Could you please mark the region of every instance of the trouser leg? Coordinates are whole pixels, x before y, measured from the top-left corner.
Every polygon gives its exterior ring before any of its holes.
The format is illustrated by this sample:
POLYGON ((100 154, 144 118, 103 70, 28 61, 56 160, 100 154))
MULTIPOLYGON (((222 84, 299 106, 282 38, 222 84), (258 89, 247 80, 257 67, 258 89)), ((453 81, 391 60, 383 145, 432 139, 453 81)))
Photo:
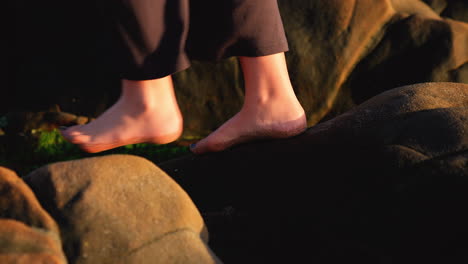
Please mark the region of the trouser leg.
POLYGON ((218 60, 232 56, 262 56, 286 51, 288 46, 276 0, 99 0, 106 4, 101 8, 109 16, 114 27, 118 33, 118 41, 122 45, 117 45, 116 52, 119 70, 123 78, 134 80, 139 80, 160 78, 184 69, 190 66, 189 59, 208 60, 218 60))
POLYGON ((117 56, 116 61, 118 70, 123 78, 133 80, 141 80, 161 78, 189 67, 190 63, 185 52, 185 45, 188 32, 189 16, 189 9, 188 0, 101 0, 100 2, 106 4, 101 8, 111 21, 112 28, 116 33, 114 41, 119 43, 114 43, 114 55, 117 56))
POLYGON ((278 7, 277 0, 190 0, 190 28, 187 46, 187 50, 191 58, 205 60, 217 60, 232 56, 248 56, 252 57, 268 55, 286 51, 288 50, 288 46, 280 14, 278 7))

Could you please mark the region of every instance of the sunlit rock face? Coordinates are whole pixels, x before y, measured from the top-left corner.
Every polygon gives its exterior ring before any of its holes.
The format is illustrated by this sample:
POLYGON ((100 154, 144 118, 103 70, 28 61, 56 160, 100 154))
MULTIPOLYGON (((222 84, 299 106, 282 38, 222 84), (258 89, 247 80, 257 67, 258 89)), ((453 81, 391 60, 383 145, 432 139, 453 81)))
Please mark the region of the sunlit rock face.
POLYGON ((53 219, 43 208, 32 191, 15 172, 0 166, 0 263, 31 264, 49 263, 54 264, 65 264, 66 260, 62 248, 59 229, 56 223, 53 219))
POLYGON ((208 246, 208 234, 201 215, 185 191, 166 174, 148 160, 140 157, 128 155, 110 155, 102 157, 97 157, 51 164, 35 170, 26 176, 25 180, 46 210, 58 223, 64 251, 69 263, 110 263, 142 264, 147 263, 179 263, 208 264, 221 263, 208 246))
POLYGON ((468 2, 464 0, 422 0, 432 8, 439 14, 444 17, 446 17, 461 21, 468 22, 468 2))

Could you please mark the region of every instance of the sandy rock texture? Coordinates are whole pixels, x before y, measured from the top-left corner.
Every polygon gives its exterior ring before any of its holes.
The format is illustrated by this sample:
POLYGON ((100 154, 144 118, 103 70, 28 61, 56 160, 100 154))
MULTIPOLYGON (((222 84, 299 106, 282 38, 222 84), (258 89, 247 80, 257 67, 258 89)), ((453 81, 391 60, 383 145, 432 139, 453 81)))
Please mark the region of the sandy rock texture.
POLYGON ((62 249, 58 227, 56 223, 42 207, 31 190, 16 173, 4 167, 0 167, 0 263, 11 264, 63 264, 67 263, 64 255, 62 249))
POLYGON ((187 194, 169 177, 148 160, 136 156, 126 155, 111 155, 51 164, 38 169, 27 175, 25 179, 44 207, 57 222, 60 228, 64 251, 70 263, 128 263, 221 263, 207 245, 208 234, 199 212, 187 194))
POLYGON ((457 20, 461 21, 468 22, 468 2, 461 0, 422 0, 432 8, 439 14, 444 17, 448 17, 457 20))

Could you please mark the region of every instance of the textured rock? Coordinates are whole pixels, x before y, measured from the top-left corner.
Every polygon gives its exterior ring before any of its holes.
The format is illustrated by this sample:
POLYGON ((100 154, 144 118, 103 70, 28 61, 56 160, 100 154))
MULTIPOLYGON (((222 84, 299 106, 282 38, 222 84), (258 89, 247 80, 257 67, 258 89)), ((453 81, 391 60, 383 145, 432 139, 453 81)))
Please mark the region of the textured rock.
POLYGON ((355 69, 344 85, 349 90, 354 102, 358 104, 381 92, 397 87, 409 84, 420 83, 428 81, 433 82, 439 82, 450 81, 468 83, 468 76, 465 69, 468 58, 468 24, 448 19, 442 20, 429 19, 418 14, 406 17, 400 14, 396 14, 392 23, 388 25, 386 31, 378 45, 362 60, 357 64, 355 69))
POLYGON ((37 230, 18 221, 4 219, 0 219, 0 259, 1 263, 20 263, 24 264, 55 263, 59 264, 66 263, 65 259, 61 250, 61 244, 56 233, 41 231, 37 230))
POLYGON ((20 263, 25 264, 54 263, 61 264, 66 263, 61 247, 58 228, 56 224, 41 206, 33 193, 25 183, 12 171, 6 168, 0 167, 0 263, 20 263))
POLYGON ((161 168, 174 178, 190 195, 202 212, 218 211, 227 206, 235 207, 239 213, 232 218, 226 217, 224 222, 219 220, 207 221, 209 230, 216 235, 212 248, 225 261, 234 259, 233 263, 266 263, 281 260, 285 263, 299 262, 305 259, 319 263, 341 263, 345 262, 368 263, 463 263, 468 257, 468 244, 464 238, 468 235, 467 218, 462 209, 468 200, 468 133, 468 85, 452 83, 426 83, 392 89, 372 98, 342 115, 313 127, 303 134, 294 138, 246 144, 221 153, 185 157, 160 164, 161 168), (243 256, 253 256, 245 262, 243 256))
POLYGON ((468 22, 468 2, 464 0, 447 0, 447 6, 445 10, 443 11, 441 15, 449 17, 459 21, 468 22))
MULTIPOLYGON (((424 83, 390 90, 374 97, 344 114, 326 122, 320 123, 307 132, 309 143, 351 143, 388 145, 405 147, 420 153, 427 159, 448 155, 462 151, 468 148, 468 136, 466 132, 468 128, 467 116, 468 106, 468 85, 451 83, 424 83)), ((416 158, 408 161, 417 162, 416 158)))
POLYGON ((468 2, 464 0, 422 0, 426 3, 438 13, 442 16, 451 18, 457 20, 461 21, 468 22, 468 2))
POLYGON ((468 38, 466 24, 447 19, 443 20, 420 1, 347 1, 346 5, 336 1, 316 1, 308 7, 300 9, 301 2, 296 0, 295 4, 284 4, 285 23, 292 48, 290 53, 292 78, 296 83, 297 93, 309 112, 309 125, 315 124, 327 113, 329 118, 386 90, 404 85, 432 81, 444 81, 467 82, 465 71, 458 71, 468 59, 468 38), (303 17, 297 12, 292 15, 295 9, 303 11, 309 19, 302 21, 295 17, 303 17), (305 96, 301 95, 304 89, 310 93, 305 96), (289 16, 294 17, 294 21, 287 21, 289 16), (301 73, 296 72, 297 68, 302 69, 301 73), (345 20, 351 16, 353 20, 345 20), (309 76, 304 71, 310 71, 309 76))
POLYGON ((175 182, 148 160, 139 157, 127 155, 112 155, 52 164, 36 170, 26 176, 25 180, 35 192, 41 202, 49 213, 55 218, 61 229, 65 253, 70 263, 142 263, 214 263, 218 261, 207 245, 208 235, 202 218, 190 198, 175 182), (159 262, 158 259, 164 259, 168 262, 159 262))
MULTIPOLYGON (((440 16, 436 12, 435 10, 423 2, 419 0, 391 0, 391 5, 392 3, 393 8, 396 12, 407 16, 414 15, 418 15, 424 17, 428 19, 432 19, 441 20, 440 16)), ((434 3, 436 6, 437 8, 437 3, 434 3)))
POLYGON ((82 116, 77 116, 73 114, 62 112, 54 112, 50 111, 51 112, 10 112, 5 115, 7 123, 5 127, 5 131, 7 135, 11 135, 21 133, 28 133, 35 129, 50 130, 62 126, 82 125, 88 122, 89 118, 82 116))
MULTIPOLYGON (((187 263, 192 263, 196 264, 201 263, 222 263, 213 254, 205 243, 200 243, 200 234, 189 229, 180 229, 165 235, 143 248, 131 253, 131 263, 178 263, 182 264, 187 263), (153 260, 148 262, 148 256, 151 256, 153 260)), ((126 264, 130 262, 122 262, 126 264)))

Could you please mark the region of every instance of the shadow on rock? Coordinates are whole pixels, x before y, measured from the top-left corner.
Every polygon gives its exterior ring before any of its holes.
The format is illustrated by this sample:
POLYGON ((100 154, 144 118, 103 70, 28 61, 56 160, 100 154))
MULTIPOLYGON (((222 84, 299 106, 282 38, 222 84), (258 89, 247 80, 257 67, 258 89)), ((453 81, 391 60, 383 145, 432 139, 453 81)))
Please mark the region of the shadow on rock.
POLYGON ((217 234, 210 242, 214 251, 227 263, 277 263, 278 259, 289 263, 306 260, 314 263, 339 263, 354 261, 361 263, 460 263, 468 258, 467 244, 464 238, 468 233, 465 223, 468 219, 463 212, 468 196, 464 190, 468 187, 468 121, 468 86, 463 84, 443 83, 430 83, 397 88, 378 95, 340 116, 311 128, 305 133, 294 138, 248 144, 220 153, 198 156, 189 156, 160 164, 161 168, 174 178, 189 194, 202 212, 226 212, 218 214, 204 214, 211 233, 217 234))

